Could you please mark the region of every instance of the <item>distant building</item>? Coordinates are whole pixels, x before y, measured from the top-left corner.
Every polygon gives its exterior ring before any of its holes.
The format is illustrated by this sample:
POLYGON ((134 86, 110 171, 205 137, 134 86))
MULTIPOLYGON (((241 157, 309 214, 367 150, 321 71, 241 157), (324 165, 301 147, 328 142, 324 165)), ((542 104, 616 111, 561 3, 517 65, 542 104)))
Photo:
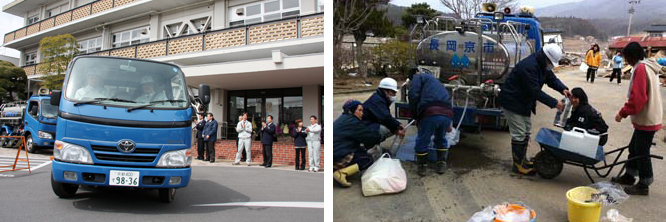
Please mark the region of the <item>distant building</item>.
POLYGON ((0 60, 4 61, 8 61, 17 66, 19 66, 19 58, 7 56, 5 55, 0 55, 0 60))
POLYGON ((645 30, 644 31, 648 33, 647 36, 652 37, 663 37, 666 32, 666 24, 651 24, 653 25, 645 30))

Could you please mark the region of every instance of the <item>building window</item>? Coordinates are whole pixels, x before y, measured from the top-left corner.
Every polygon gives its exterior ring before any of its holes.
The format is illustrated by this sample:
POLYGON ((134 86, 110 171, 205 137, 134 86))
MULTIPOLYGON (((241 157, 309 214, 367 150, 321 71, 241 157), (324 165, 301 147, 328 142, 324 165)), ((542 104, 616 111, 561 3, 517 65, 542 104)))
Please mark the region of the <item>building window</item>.
POLYGON ((319 12, 323 12, 324 10, 324 0, 318 0, 318 4, 317 11, 319 12))
POLYGON ((144 27, 136 29, 122 32, 113 34, 112 39, 113 44, 113 48, 123 47, 125 46, 136 45, 142 43, 148 42, 149 38, 150 28, 148 27, 144 27))
POLYGON ((68 10, 68 4, 64 4, 59 6, 58 6, 51 9, 47 10, 47 18, 50 17, 57 15, 68 10))
POLYGON ((265 1, 233 7, 229 9, 229 16, 230 26, 235 26, 246 25, 291 17, 300 15, 300 0, 273 0, 271 1, 265 1))
POLYGON ((283 123, 288 125, 289 129, 292 129, 295 125, 295 120, 300 119, 304 121, 305 126, 309 125, 305 119, 303 119, 303 96, 285 96, 283 102, 284 100, 283 109, 283 123))
POLYGON ((25 65, 31 65, 36 63, 36 53, 29 53, 25 54, 25 65))
MULTIPOLYGON (((303 119, 305 127, 309 124, 309 118, 304 120, 303 111, 303 105, 302 88, 287 88, 285 89, 278 89, 230 91, 228 93, 227 119, 228 125, 228 139, 237 139, 237 134, 234 128, 238 122, 238 117, 244 112, 248 112, 248 121, 252 122, 255 134, 258 132, 267 115, 273 116, 273 121, 278 127, 279 142, 293 142, 293 138, 289 134, 291 130, 295 125, 295 119, 303 119), (287 131, 287 135, 283 134, 287 131)), ((258 137, 253 137, 253 139, 258 139, 258 137)))
POLYGON ((79 50, 81 54, 85 54, 92 53, 97 51, 101 51, 102 47, 102 38, 100 37, 98 38, 86 40, 79 42, 79 50))
POLYGON ((37 23, 39 20, 39 15, 36 15, 28 19, 28 25, 31 25, 37 23))

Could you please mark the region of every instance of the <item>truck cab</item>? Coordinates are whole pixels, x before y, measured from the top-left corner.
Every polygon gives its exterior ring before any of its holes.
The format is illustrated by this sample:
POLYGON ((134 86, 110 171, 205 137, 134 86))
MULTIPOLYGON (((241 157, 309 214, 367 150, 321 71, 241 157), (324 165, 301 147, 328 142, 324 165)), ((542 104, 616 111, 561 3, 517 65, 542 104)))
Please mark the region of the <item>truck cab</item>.
POLYGON ((162 202, 172 202, 177 189, 185 187, 189 184, 191 173, 191 149, 192 117, 195 107, 206 107, 210 99, 209 87, 203 84, 199 85, 199 97, 195 98, 188 86, 183 73, 177 65, 149 60, 99 56, 79 56, 69 63, 62 91, 53 90, 51 104, 58 107, 58 113, 51 181, 53 191, 58 197, 73 197, 80 185, 135 189, 157 189, 162 202))
POLYGON ((25 137, 26 151, 33 153, 40 148, 52 148, 54 144, 55 139, 57 115, 58 113, 57 107, 50 105, 50 95, 34 95, 28 100, 25 112, 23 116, 23 124, 24 128, 23 133, 25 137))

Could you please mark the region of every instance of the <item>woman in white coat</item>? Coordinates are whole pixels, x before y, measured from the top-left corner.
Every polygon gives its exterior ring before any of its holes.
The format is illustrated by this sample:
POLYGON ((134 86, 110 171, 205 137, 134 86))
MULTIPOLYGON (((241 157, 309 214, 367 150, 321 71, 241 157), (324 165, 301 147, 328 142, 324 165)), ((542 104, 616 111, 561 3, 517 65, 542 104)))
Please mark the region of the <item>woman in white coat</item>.
POLYGON ((313 172, 318 172, 320 165, 320 158, 321 150, 320 135, 322 128, 317 122, 317 117, 313 115, 310 118, 311 125, 306 128, 307 135, 306 140, 308 149, 309 163, 310 167, 308 171, 313 172))

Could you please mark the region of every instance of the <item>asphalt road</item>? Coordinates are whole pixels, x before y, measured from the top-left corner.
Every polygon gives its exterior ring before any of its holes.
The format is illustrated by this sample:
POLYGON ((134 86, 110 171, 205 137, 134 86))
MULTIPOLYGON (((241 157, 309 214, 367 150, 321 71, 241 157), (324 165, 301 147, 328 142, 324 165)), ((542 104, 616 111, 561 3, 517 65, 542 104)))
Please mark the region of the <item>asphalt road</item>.
POLYGON ((92 188, 80 188, 75 197, 70 199, 58 198, 51 189, 50 180, 50 164, 30 172, 24 171, 0 173, 0 188, 0 221, 198 221, 324 221, 324 173, 311 173, 300 171, 294 171, 292 167, 266 169, 262 167, 233 166, 193 166, 193 175, 188 187, 178 189, 173 203, 159 203, 157 190, 100 190, 92 188), (227 206, 195 206, 203 204, 230 204, 227 206))

